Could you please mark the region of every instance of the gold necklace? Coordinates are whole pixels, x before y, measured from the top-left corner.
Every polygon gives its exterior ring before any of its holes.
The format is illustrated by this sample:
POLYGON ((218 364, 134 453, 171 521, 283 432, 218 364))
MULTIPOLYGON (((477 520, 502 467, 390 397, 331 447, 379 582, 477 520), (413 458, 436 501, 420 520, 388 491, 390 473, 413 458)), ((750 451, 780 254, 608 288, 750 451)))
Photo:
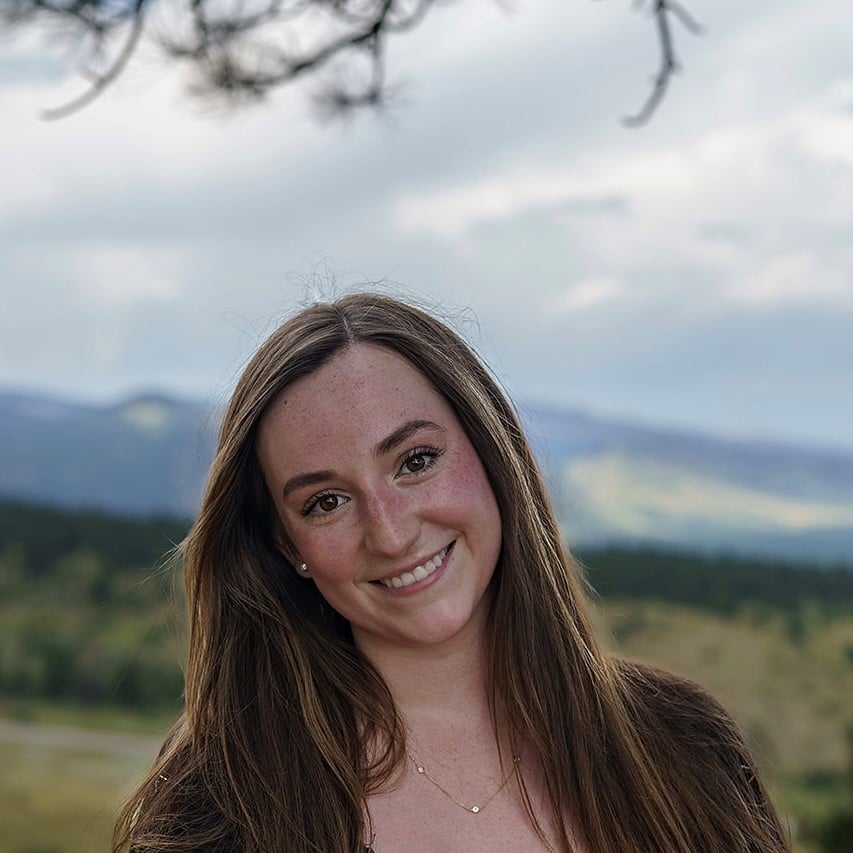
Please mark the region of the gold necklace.
POLYGON ((442 786, 439 782, 428 773, 425 768, 414 756, 407 748, 407 754, 415 766, 417 773, 423 776, 444 794, 455 804, 461 808, 473 814, 478 814, 484 810, 506 786, 511 778, 515 773, 521 760, 520 757, 513 756, 512 766, 500 785, 494 793, 481 805, 467 805, 459 800, 442 786))

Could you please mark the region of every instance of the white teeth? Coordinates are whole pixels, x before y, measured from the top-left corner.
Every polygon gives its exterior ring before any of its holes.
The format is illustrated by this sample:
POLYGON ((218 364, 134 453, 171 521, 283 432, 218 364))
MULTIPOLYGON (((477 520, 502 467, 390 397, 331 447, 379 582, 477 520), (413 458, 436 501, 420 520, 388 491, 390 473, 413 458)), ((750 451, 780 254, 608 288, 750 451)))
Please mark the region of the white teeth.
POLYGON ((435 572, 442 562, 447 552, 447 547, 421 566, 419 566, 410 572, 405 572, 398 576, 381 580, 381 583, 388 587, 399 588, 408 586, 418 581, 423 580, 435 572))

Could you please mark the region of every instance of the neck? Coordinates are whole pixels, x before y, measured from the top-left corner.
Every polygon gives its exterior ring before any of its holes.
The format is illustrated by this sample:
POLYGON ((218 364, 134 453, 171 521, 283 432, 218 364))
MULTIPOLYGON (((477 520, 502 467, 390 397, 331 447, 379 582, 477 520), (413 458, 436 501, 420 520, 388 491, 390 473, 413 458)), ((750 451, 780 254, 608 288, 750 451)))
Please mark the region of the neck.
POLYGON ((470 623, 462 632, 442 643, 422 646, 403 646, 377 642, 372 637, 356 636, 357 644, 383 677, 390 690, 398 709, 413 731, 449 724, 455 727, 465 720, 478 727, 489 718, 487 687, 484 663, 482 625, 470 623))

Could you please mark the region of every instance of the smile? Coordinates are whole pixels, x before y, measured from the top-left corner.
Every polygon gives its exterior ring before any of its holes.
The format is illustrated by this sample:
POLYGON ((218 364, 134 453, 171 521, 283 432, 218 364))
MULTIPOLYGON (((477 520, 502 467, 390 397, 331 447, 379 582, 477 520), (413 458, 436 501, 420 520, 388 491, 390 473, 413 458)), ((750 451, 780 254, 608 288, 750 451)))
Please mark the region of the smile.
POLYGON ((378 582, 388 587, 400 588, 409 586, 419 581, 424 580, 435 572, 440 566, 451 546, 447 546, 423 565, 418 566, 412 570, 393 577, 382 579, 378 582))

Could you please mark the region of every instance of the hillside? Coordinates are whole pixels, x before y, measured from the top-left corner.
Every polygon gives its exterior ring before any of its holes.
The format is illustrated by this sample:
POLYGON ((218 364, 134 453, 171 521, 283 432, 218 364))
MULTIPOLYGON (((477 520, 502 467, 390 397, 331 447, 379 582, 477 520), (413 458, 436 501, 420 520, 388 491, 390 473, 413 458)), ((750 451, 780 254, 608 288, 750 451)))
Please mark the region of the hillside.
MULTIPOLYGON (((732 554, 795 562, 853 565, 853 453, 720 438, 712 436, 602 419, 579 411, 529 404, 520 408, 549 483, 565 538, 582 547, 621 545, 732 554)), ((194 516, 212 454, 219 411, 216 406, 151 393, 107 405, 83 404, 40 395, 0 392, 0 497, 72 508, 88 507, 144 515, 157 512, 186 517, 194 516)))

